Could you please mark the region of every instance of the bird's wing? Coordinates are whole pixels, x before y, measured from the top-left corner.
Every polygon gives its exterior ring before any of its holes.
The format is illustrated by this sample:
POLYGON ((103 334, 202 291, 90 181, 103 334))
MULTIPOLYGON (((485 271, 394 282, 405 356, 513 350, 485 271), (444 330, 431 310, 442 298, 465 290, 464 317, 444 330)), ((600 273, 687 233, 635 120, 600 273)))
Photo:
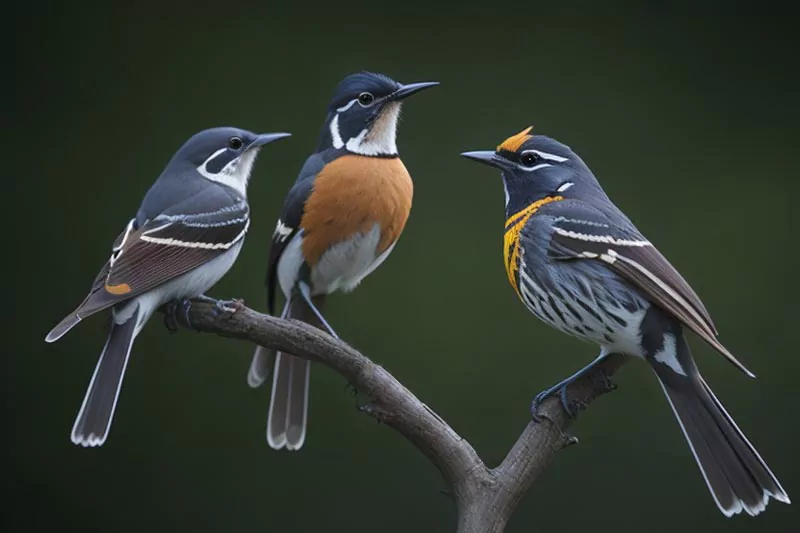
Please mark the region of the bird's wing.
POLYGON ((285 199, 281 216, 277 221, 270 246, 266 279, 266 283, 268 295, 268 312, 274 315, 278 286, 278 264, 286 248, 292 240, 300 231, 300 226, 305 207, 305 203, 313 189, 314 180, 316 176, 324 167, 326 163, 335 158, 338 153, 334 150, 329 150, 318 153, 311 154, 304 163, 293 186, 288 193, 285 199))
POLYGON ((112 248, 111 256, 94 281, 90 294, 74 313, 79 320, 115 304, 138 296, 198 267, 228 250, 243 239, 250 222, 248 205, 243 199, 231 202, 229 198, 219 198, 209 201, 209 194, 202 198, 193 198, 192 209, 183 211, 181 203, 160 215, 139 225, 136 219, 131 220, 112 248), (204 201, 198 210, 198 201, 204 201))
POLYGON ((297 181, 290 190, 285 199, 282 213, 277 222, 270 246, 266 281, 268 296, 268 310, 270 314, 274 314, 277 291, 277 275, 280 258, 288 245, 300 230, 300 226, 305 207, 305 203, 313 188, 314 175, 297 181))
POLYGON ((707 310, 693 289, 670 263, 624 216, 606 212, 578 200, 567 200, 549 204, 540 210, 540 215, 549 216, 552 224, 552 232, 547 253, 553 260, 588 260, 601 261, 609 268, 642 292, 648 299, 675 317, 723 355, 738 368, 750 377, 755 376, 717 340, 717 331, 707 310))

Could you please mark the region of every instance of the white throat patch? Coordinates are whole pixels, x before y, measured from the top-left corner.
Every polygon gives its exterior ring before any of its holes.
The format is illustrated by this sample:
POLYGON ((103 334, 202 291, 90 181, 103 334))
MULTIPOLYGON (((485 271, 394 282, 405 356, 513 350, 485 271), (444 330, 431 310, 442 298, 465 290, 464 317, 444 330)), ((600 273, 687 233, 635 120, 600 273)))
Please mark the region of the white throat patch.
POLYGON ((204 163, 197 167, 197 171, 204 177, 212 181, 226 185, 234 189, 242 195, 242 197, 247 197, 247 185, 260 147, 256 147, 249 149, 239 156, 233 159, 229 162, 217 173, 213 173, 207 170, 208 163, 227 150, 226 148, 219 149, 210 156, 204 163))
MULTIPOLYGON (((348 151, 365 156, 388 155, 396 155, 398 151, 396 141, 397 122, 399 118, 401 106, 401 102, 390 102, 385 105, 378 117, 369 129, 363 129, 357 136, 350 138, 345 142, 342 137, 339 128, 339 113, 335 115, 330 124, 330 129, 333 147, 339 149, 346 147, 348 151)), ((351 106, 346 106, 338 111, 345 111, 351 106)))

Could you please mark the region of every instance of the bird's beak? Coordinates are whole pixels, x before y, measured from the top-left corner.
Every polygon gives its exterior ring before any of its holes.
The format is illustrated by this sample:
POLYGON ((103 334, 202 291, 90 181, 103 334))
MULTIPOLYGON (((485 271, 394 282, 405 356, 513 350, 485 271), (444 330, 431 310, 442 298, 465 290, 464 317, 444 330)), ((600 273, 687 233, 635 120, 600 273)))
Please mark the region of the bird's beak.
POLYGON ((275 141, 291 136, 291 133, 272 133, 262 134, 258 135, 248 148, 253 148, 260 147, 275 141))
POLYGON ((459 154, 463 157, 503 170, 510 169, 511 165, 509 161, 499 156, 494 151, 471 151, 459 154))
POLYGON ((398 101, 427 88, 439 85, 439 82, 420 82, 418 83, 414 83, 403 85, 397 90, 389 95, 388 99, 392 101, 398 101))

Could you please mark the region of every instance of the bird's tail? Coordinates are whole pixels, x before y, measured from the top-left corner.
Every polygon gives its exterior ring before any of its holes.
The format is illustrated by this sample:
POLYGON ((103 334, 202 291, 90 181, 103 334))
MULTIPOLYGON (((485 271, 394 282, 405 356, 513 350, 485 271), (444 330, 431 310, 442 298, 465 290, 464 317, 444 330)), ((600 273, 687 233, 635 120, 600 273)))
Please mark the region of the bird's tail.
POLYGON ((140 308, 138 303, 133 303, 134 311, 126 321, 120 324, 116 323, 116 317, 112 317, 110 332, 104 348, 96 367, 84 399, 72 429, 71 438, 73 443, 83 446, 100 446, 105 442, 109 432, 132 345, 138 331, 137 325, 140 321, 140 308))
MULTIPOLYGON (((276 357, 276 351, 261 346, 257 346, 248 371, 247 382, 251 388, 258 388, 267 380, 270 372, 273 368, 276 357)), ((290 301, 288 298, 281 314, 281 318, 287 318, 290 308, 290 301)))
MULTIPOLYGON (((272 386, 266 433, 268 444, 275 449, 299 450, 305 441, 309 398, 310 361, 302 358, 264 348, 258 347, 254 355, 248 375, 248 382, 251 387, 257 387, 268 378, 270 366, 272 370, 272 386)), ((282 316, 303 321, 321 329, 325 329, 315 313, 301 295, 295 295, 286 305, 282 316)), ((324 302, 324 296, 316 296, 311 300, 319 312, 324 302)))
POLYGON ((788 504, 790 500, 773 473, 716 397, 698 371, 682 332, 665 334, 662 349, 648 359, 657 376, 711 493, 722 513, 729 517, 742 511, 754 516, 765 510, 770 497, 788 504))

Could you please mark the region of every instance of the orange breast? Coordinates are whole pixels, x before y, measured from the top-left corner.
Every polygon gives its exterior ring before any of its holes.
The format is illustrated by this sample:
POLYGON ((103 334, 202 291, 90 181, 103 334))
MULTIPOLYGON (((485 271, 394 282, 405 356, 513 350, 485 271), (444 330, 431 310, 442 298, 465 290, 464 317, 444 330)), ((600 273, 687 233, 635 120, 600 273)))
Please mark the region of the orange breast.
POLYGON ((332 245, 350 239, 356 232, 369 232, 376 223, 381 227, 381 236, 376 253, 380 254, 398 239, 407 221, 412 204, 413 186, 409 173, 399 158, 380 158, 346 154, 325 166, 314 182, 314 189, 307 200, 300 226, 304 231, 303 251, 306 261, 311 265, 315 265, 326 250, 332 245))

